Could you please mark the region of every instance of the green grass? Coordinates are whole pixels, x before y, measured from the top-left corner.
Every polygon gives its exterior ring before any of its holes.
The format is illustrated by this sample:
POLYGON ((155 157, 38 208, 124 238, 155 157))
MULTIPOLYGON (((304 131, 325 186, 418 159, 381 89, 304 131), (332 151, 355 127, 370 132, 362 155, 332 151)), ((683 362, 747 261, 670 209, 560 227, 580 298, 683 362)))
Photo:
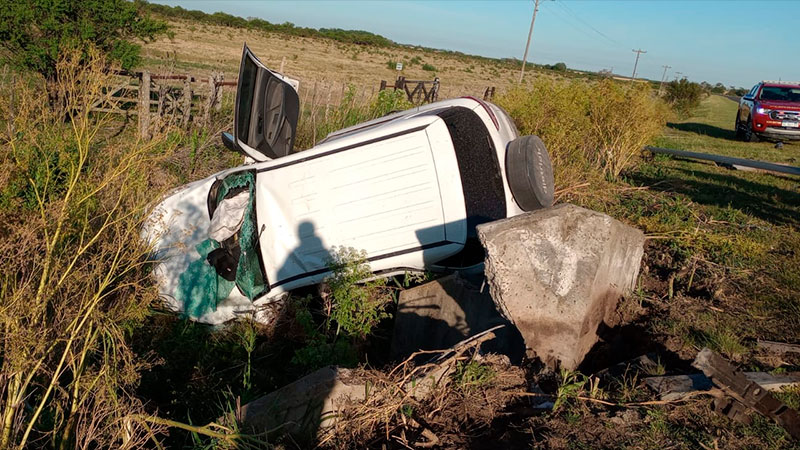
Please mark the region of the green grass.
POLYGON ((788 164, 800 165, 800 144, 786 144, 783 149, 776 149, 773 143, 768 142, 750 143, 735 140, 734 125, 738 106, 736 102, 725 97, 716 95, 712 95, 703 100, 699 108, 687 119, 674 121, 669 123, 665 135, 656 142, 656 146, 697 151, 788 164))
MULTIPOLYGON (((649 236, 646 261, 651 301, 648 322, 653 338, 688 359, 701 347, 708 346, 735 360, 753 363, 749 342, 759 337, 792 342, 800 342, 800 230, 800 178, 766 173, 729 170, 706 162, 657 156, 622 174, 624 183, 615 183, 581 198, 584 205, 607 213, 644 230, 649 236), (672 297, 668 290, 672 279, 672 297)), ((781 151, 768 143, 746 143, 733 140, 732 121, 737 105, 726 97, 712 96, 705 99, 692 117, 668 125, 656 144, 660 146, 788 163, 800 154, 800 145, 785 145, 781 151)))

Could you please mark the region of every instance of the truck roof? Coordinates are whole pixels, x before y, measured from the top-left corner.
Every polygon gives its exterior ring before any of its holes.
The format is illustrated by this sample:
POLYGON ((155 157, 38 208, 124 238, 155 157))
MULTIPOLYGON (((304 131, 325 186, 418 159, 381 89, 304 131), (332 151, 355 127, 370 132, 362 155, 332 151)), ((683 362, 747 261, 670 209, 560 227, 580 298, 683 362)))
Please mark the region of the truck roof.
POLYGON ((782 81, 768 80, 764 80, 760 82, 765 85, 776 86, 785 86, 800 87, 800 81, 782 81))

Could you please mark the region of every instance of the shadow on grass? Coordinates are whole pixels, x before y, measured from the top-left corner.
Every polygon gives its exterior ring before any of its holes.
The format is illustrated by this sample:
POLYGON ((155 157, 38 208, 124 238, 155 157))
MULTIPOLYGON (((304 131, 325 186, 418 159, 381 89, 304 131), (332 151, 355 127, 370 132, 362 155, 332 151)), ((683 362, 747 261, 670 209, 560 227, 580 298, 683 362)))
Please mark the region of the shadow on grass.
POLYGON ((670 128, 677 130, 695 133, 696 134, 708 136, 716 138, 731 140, 736 140, 735 131, 732 129, 727 129, 707 124, 694 122, 680 123, 674 123, 670 122, 666 124, 670 128))
POLYGON ((697 203, 723 208, 730 207, 777 225, 800 225, 800 193, 744 178, 735 174, 726 174, 714 173, 707 170, 692 170, 680 168, 669 169, 675 175, 665 178, 637 172, 630 175, 630 179, 638 185, 651 186, 652 190, 684 194, 697 203))

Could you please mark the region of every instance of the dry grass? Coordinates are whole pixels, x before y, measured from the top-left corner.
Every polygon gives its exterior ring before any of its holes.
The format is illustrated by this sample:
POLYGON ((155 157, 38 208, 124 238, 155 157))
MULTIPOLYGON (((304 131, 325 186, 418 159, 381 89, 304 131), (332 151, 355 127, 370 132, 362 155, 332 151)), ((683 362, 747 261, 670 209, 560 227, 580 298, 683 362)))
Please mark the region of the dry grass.
POLYGON ((505 108, 514 118, 521 133, 539 135, 546 144, 556 171, 556 186, 563 189, 592 180, 594 175, 601 174, 610 179, 618 177, 622 170, 630 166, 644 145, 660 134, 667 117, 667 108, 653 94, 647 86, 624 84, 611 80, 605 80, 595 83, 540 80, 532 88, 516 87, 497 98, 497 103, 505 108))
POLYGON ((57 91, 62 93, 60 105, 51 105, 36 80, 10 86, 16 93, 13 105, 3 95, 0 106, 3 117, 10 117, 0 141, 3 147, 3 178, 10 181, 2 187, 0 258, 0 323, 3 330, 0 345, 0 393, 3 397, 0 447, 50 446, 59 448, 132 447, 142 445, 149 435, 160 432, 161 427, 144 428, 131 423, 125 416, 142 410, 141 402, 128 394, 145 362, 135 357, 125 342, 126 329, 144 318, 157 296, 147 274, 147 249, 139 240, 139 230, 153 196, 147 185, 149 170, 160 156, 154 152, 160 140, 110 143, 101 138, 108 117, 90 115, 87 107, 102 96, 106 84, 105 59, 94 53, 87 62, 74 52, 59 61, 57 91))
POLYGON ((525 378, 522 369, 510 365, 506 357, 497 355, 478 356, 476 349, 482 341, 477 340, 437 363, 416 366, 410 362, 417 354, 390 370, 384 371, 361 369, 353 372, 360 380, 365 380, 369 388, 369 394, 363 402, 350 401, 341 406, 341 416, 330 429, 326 430, 320 442, 321 446, 333 448, 368 446, 380 442, 397 442, 407 447, 424 448, 433 447, 458 448, 465 444, 464 433, 474 437, 485 432, 506 407, 525 390, 525 378))
MULTIPOLYGON (((244 41, 266 65, 274 70, 279 70, 283 63, 284 73, 301 81, 300 88, 301 99, 312 96, 311 91, 324 91, 327 104, 340 104, 350 83, 370 98, 378 91, 381 79, 392 83, 397 77, 397 72, 387 66, 389 61, 405 62, 402 75, 412 80, 431 80, 437 75, 441 80, 440 99, 470 95, 482 97, 487 87, 494 86, 502 92, 517 82, 520 70, 510 64, 434 51, 349 45, 326 39, 297 37, 229 27, 202 25, 186 22, 171 22, 174 37, 161 39, 145 45, 142 53, 146 68, 155 72, 189 73, 205 77, 213 71, 223 71, 227 80, 237 78, 242 46, 244 41), (423 70, 424 63, 434 67, 436 71, 423 70)), ((527 70, 524 85, 530 85, 537 79, 560 77, 549 71, 527 70)))

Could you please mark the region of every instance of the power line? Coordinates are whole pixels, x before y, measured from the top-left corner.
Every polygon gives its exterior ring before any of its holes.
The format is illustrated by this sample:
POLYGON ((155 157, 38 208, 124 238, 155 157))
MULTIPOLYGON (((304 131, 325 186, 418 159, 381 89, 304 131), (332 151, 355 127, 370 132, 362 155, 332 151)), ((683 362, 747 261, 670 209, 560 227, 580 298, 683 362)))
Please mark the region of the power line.
POLYGON ((600 36, 604 38, 610 42, 618 46, 623 46, 622 44, 615 40, 610 37, 583 19, 573 10, 569 7, 562 1, 557 1, 553 3, 555 3, 561 7, 565 11, 577 20, 600 36))
POLYGON ((580 27, 577 22, 573 22, 571 18, 566 15, 567 14, 558 10, 550 8, 548 11, 557 17, 562 21, 577 31, 587 36, 587 37, 594 38, 594 35, 589 32, 584 28, 580 27))
POLYGON ((637 50, 632 50, 632 52, 637 53, 636 58, 632 76, 633 77, 630 78, 635 79, 636 72, 639 58, 642 53, 647 53, 646 51, 639 49, 637 50))

